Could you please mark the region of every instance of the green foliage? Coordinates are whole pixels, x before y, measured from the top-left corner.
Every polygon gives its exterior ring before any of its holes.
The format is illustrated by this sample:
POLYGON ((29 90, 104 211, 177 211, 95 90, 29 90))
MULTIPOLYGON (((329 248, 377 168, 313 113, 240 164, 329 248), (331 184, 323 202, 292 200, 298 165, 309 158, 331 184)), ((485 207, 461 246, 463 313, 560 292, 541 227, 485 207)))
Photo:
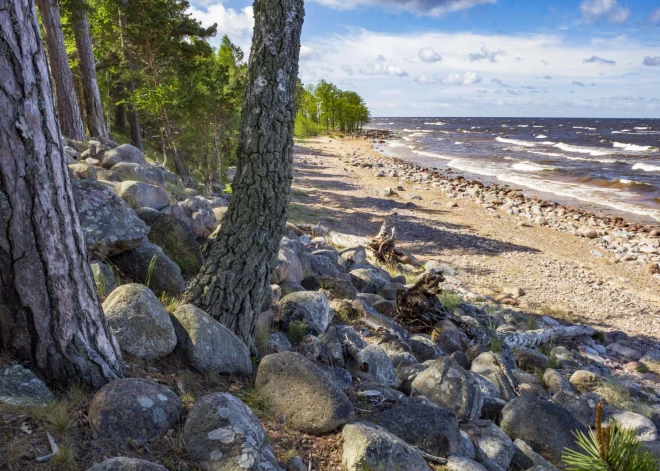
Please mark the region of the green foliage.
POLYGON ((286 335, 289 341, 293 344, 298 344, 307 334, 307 328, 305 324, 301 321, 295 321, 290 323, 287 329, 286 335))
POLYGON ((153 255, 151 259, 148 267, 145 282, 145 286, 149 287, 151 278, 153 274, 157 260, 158 259, 157 255, 153 255))
POLYGON ((225 184, 224 193, 231 195, 233 193, 233 189, 231 184, 229 183, 225 184))
POLYGON ((489 350, 492 352, 498 353, 503 351, 504 341, 504 340, 498 337, 492 337, 489 346, 489 350))
POLYGON ((583 451, 578 451, 566 449, 563 454, 562 459, 566 463, 568 471, 657 471, 660 465, 660 461, 644 448, 643 444, 638 438, 634 430, 620 429, 617 425, 601 434, 602 438, 598 438, 598 432, 589 431, 588 436, 580 432, 576 432, 577 444, 583 451))
POLYGON ((302 139, 317 136, 323 132, 323 128, 312 120, 299 113, 296 117, 294 131, 294 137, 302 139))
POLYGON ((462 301, 462 297, 460 295, 453 293, 449 291, 444 291, 439 295, 439 299, 442 305, 450 311, 452 311, 460 305, 462 301))

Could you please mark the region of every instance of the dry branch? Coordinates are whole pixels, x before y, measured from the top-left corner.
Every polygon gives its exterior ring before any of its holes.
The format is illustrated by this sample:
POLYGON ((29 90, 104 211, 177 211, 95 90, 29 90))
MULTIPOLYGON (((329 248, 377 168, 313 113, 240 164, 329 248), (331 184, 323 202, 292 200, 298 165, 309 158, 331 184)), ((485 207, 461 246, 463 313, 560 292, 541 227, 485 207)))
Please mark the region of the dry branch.
POLYGON ((502 338, 505 344, 512 348, 517 347, 525 347, 529 348, 539 346, 557 340, 564 338, 568 338, 584 336, 592 336, 596 334, 596 330, 587 326, 582 325, 578 326, 561 326, 519 333, 513 333, 505 334, 502 338))

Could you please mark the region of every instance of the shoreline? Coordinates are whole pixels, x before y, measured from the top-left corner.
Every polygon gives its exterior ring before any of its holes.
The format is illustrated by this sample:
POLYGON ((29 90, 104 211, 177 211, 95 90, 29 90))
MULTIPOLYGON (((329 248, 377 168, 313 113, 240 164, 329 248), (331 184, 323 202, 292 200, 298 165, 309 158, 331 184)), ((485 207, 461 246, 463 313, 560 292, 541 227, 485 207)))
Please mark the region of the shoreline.
MULTIPOLYGON (((371 139, 325 136, 298 142, 294 163, 292 222, 323 225, 331 230, 361 236, 375 236, 383 221, 392 218, 396 225, 398 244, 423 262, 437 261, 455 268, 459 275, 451 278, 469 296, 485 295, 492 299, 499 299, 509 286, 520 286, 528 294, 515 300, 517 308, 540 315, 549 314, 611 330, 618 329, 658 342, 656 331, 660 333, 660 275, 645 272, 649 256, 660 258, 660 254, 644 255, 645 259, 624 261, 602 247, 611 243, 622 244, 621 238, 605 234, 616 232, 600 226, 588 226, 589 218, 582 215, 582 223, 572 218, 572 232, 556 230, 548 213, 560 206, 535 204, 523 197, 517 200, 518 215, 508 214, 506 195, 491 193, 480 183, 460 179, 449 181, 440 173, 434 180, 432 173, 414 164, 383 155, 373 149, 371 139), (535 223, 534 205, 551 224, 541 225, 535 223), (582 236, 575 233, 582 225, 592 232, 582 236), (524 216, 528 208, 531 220, 524 216), (499 198, 503 204, 493 204, 499 198)), ((625 244, 638 246, 639 239, 647 238, 660 246, 660 237, 644 232, 620 231, 631 235, 625 244)))
POLYGON ((369 128, 363 130, 363 134, 357 135, 366 140, 372 138, 373 130, 378 137, 370 143, 374 150, 384 157, 391 159, 397 163, 413 165, 420 170, 439 175, 447 180, 462 179, 482 185, 487 189, 496 188, 501 190, 506 189, 522 192, 534 192, 551 196, 546 197, 536 196, 525 196, 525 198, 533 199, 544 205, 558 205, 573 213, 583 214, 604 221, 607 225, 616 224, 616 228, 630 228, 634 233, 644 228, 648 231, 655 229, 660 230, 660 222, 649 215, 643 215, 601 204, 581 200, 568 196, 556 195, 552 192, 526 187, 515 187, 508 184, 501 184, 491 180, 487 175, 475 174, 476 178, 466 178, 460 174, 472 172, 455 170, 447 166, 444 171, 434 170, 434 167, 419 163, 399 157, 387 154, 385 149, 380 149, 375 146, 386 144, 390 141, 397 141, 402 138, 396 131, 369 128), (581 207, 598 206, 603 214, 600 215, 581 207), (642 218, 646 221, 634 221, 633 218, 642 218), (562 202, 558 199, 570 200, 570 202, 562 202))

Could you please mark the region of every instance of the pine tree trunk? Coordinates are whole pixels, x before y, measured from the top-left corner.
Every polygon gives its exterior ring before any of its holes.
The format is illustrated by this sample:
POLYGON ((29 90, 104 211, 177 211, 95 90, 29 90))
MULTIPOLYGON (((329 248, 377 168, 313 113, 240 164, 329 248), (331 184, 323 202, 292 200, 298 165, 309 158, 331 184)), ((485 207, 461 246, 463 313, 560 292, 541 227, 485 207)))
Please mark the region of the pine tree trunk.
POLYGON ((237 172, 233 182, 233 196, 217 238, 206 263, 186 294, 187 299, 231 329, 248 344, 252 351, 256 351, 253 337, 255 322, 269 289, 269 279, 275 263, 280 241, 285 231, 292 178, 293 132, 295 113, 295 95, 300 45, 300 36, 304 14, 304 0, 256 0, 254 4, 255 27, 242 110, 241 137, 237 152, 237 172))
POLYGON ((54 0, 37 0, 39 7, 45 32, 51 74, 53 78, 57 103, 57 111, 62 133, 68 138, 80 141, 86 141, 86 137, 74 85, 72 73, 69 65, 60 18, 60 11, 58 3, 54 0))
MULTIPOLYGON (((127 20, 120 7, 119 12, 119 29, 121 37, 122 51, 123 57, 129 71, 133 75, 135 69, 130 48, 130 39, 123 34, 127 24, 127 20)), ((131 140, 133 145, 138 149, 143 150, 141 129, 138 112, 135 111, 131 102, 128 103, 128 114, 131 140)), ((136 89, 135 80, 131 77, 127 84, 127 89, 131 98, 136 89)), ((121 0, 121 4, 126 4, 128 0, 121 0)))
POLYGON ((118 102, 124 99, 124 85, 121 81, 115 86, 115 91, 113 95, 113 101, 118 104, 115 105, 115 112, 114 125, 121 130, 124 131, 126 130, 126 107, 124 103, 119 103, 118 102))
POLYGON ((56 119, 44 50, 40 39, 34 0, 0 0, 0 74, 3 78, 0 88, 0 351, 28 363, 48 379, 61 385, 80 383, 96 388, 122 375, 123 368, 119 347, 110 330, 103 314, 88 262, 85 242, 79 221, 61 141, 59 124, 56 119))
POLYGON ((87 12, 83 10, 74 11, 74 23, 73 27, 82 78, 85 102, 85 107, 87 123, 90 136, 96 137, 101 136, 107 136, 107 131, 104 118, 97 78, 96 69, 88 23, 87 12))

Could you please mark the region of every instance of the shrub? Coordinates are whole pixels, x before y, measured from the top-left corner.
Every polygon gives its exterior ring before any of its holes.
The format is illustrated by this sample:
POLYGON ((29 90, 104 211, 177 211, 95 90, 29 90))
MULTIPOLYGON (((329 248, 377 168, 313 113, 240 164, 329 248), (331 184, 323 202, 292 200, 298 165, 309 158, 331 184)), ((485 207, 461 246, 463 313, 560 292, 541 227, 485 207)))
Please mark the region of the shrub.
POLYGON ((294 136, 297 138, 305 138, 314 137, 319 135, 323 132, 323 128, 310 119, 303 116, 299 114, 296 117, 294 129, 294 136))

